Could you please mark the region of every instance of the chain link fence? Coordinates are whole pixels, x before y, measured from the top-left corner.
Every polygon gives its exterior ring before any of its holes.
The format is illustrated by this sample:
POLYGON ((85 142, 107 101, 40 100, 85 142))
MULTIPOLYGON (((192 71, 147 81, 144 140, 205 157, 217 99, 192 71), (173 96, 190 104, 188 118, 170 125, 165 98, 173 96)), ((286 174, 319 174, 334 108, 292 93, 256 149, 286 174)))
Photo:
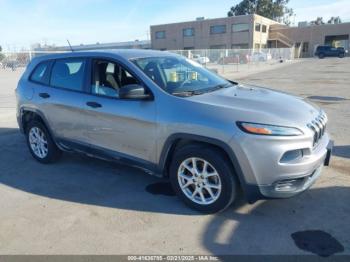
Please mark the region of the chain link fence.
POLYGON ((18 69, 24 69, 28 64, 31 60, 33 57, 57 53, 61 53, 63 52, 51 51, 20 51, 16 52, 0 52, 0 70, 10 70, 15 71, 18 69))
POLYGON ((293 60, 295 56, 294 48, 275 48, 271 49, 262 49, 258 50, 254 49, 215 49, 193 50, 177 50, 169 51, 184 56, 201 64, 205 67, 220 74, 225 74, 252 70, 266 66, 293 60))
MULTIPOLYGON (((295 55, 294 48, 276 48, 272 49, 263 49, 259 50, 249 49, 216 49, 194 50, 175 50, 169 51, 193 60, 201 64, 205 67, 219 74, 226 74, 230 73, 255 70, 257 68, 263 68, 264 66, 271 65, 288 61, 293 60, 295 55)), ((0 70, 10 70, 14 71, 21 68, 25 68, 32 58, 38 56, 55 53, 60 53, 57 51, 21 51, 19 52, 4 52, 0 53, 0 70)))

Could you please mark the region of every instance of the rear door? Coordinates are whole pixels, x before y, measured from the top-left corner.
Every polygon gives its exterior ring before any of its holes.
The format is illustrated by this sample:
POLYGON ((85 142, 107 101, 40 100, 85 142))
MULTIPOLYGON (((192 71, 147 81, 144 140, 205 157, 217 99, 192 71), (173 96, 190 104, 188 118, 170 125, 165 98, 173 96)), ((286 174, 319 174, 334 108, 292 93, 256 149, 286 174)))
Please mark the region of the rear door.
POLYGON ((92 68, 90 78, 91 95, 85 96, 85 104, 89 105, 84 114, 86 121, 86 136, 93 149, 118 156, 130 158, 136 160, 143 160, 149 162, 155 162, 156 148, 156 101, 152 100, 120 99, 118 94, 120 89, 128 85, 138 84, 145 87, 146 92, 150 92, 138 77, 119 62, 115 60, 107 60, 103 58, 91 59, 90 63, 92 68))
POLYGON ((54 61, 52 65, 49 84, 50 88, 39 98, 44 102, 42 107, 52 130, 59 141, 71 146, 77 144, 87 144, 86 133, 87 128, 86 121, 84 117, 84 113, 87 108, 85 102, 89 96, 87 92, 86 78, 87 66, 87 60, 83 57, 76 57, 72 58, 58 59, 54 61))

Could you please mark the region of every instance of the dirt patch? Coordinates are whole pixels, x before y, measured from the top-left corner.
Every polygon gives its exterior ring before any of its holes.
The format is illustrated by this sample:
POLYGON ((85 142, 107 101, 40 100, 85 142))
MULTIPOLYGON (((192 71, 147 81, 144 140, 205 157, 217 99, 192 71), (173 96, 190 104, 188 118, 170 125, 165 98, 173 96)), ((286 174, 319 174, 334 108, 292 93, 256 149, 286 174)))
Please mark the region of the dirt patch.
POLYGON ((341 97, 325 96, 308 96, 307 98, 311 100, 319 100, 321 103, 321 101, 330 102, 336 102, 343 101, 347 100, 347 98, 341 97))
POLYGON ((318 230, 308 230, 306 231, 301 231, 293 233, 291 236, 295 243, 297 247, 301 249, 318 255, 322 257, 328 257, 336 253, 343 252, 344 248, 342 244, 332 236, 324 231, 318 230))

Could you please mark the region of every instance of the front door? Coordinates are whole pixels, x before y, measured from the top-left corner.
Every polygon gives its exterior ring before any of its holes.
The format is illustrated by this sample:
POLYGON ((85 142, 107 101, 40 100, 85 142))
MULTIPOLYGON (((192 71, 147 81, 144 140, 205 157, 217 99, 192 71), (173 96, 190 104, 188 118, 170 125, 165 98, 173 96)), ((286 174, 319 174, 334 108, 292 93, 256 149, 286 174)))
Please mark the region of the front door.
POLYGON ((156 149, 156 109, 155 100, 119 99, 119 90, 128 85, 135 84, 143 85, 140 81, 129 72, 117 63, 113 61, 109 61, 102 59, 92 59, 91 62, 92 73, 91 78, 91 93, 86 103, 89 106, 84 115, 86 119, 87 128, 86 132, 87 138, 93 149, 100 150, 104 153, 109 153, 136 160, 142 160, 155 163, 156 149))

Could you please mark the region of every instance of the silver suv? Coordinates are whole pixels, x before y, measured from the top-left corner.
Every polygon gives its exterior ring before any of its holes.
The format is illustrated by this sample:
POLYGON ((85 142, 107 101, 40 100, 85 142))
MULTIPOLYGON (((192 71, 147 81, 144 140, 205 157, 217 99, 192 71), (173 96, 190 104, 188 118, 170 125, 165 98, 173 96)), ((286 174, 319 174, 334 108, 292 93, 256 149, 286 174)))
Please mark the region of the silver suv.
POLYGON ((332 142, 326 132, 327 116, 322 110, 300 98, 271 90, 229 81, 207 70, 197 63, 180 56, 165 52, 140 50, 121 50, 113 51, 76 52, 37 57, 33 59, 21 79, 16 90, 18 104, 17 117, 20 129, 25 134, 30 152, 37 161, 47 164, 58 159, 62 151, 81 152, 91 156, 129 164, 141 168, 149 173, 169 178, 175 191, 182 200, 191 207, 206 213, 218 212, 225 209, 236 199, 240 188, 249 202, 265 198, 284 198, 293 196, 307 189, 320 174, 323 165, 328 165, 331 153, 332 142))

